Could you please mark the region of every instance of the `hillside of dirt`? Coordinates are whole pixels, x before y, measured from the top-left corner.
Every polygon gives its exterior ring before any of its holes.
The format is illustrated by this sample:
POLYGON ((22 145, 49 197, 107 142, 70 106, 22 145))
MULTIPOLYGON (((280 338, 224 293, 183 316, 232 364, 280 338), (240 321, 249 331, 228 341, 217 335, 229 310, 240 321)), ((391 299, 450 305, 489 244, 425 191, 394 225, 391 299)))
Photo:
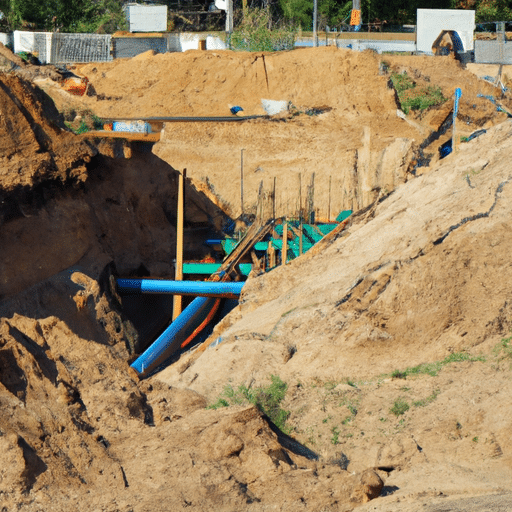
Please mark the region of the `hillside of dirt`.
POLYGON ((502 97, 500 89, 463 69, 459 63, 448 57, 381 56, 373 52, 354 53, 348 50, 326 47, 269 54, 256 53, 188 51, 182 54, 156 54, 148 52, 131 59, 119 59, 109 63, 90 63, 73 70, 88 79, 91 87, 89 94, 78 101, 46 79, 37 82, 55 101, 61 111, 75 113, 82 109, 91 110, 101 117, 230 116, 229 106, 240 105, 244 115, 263 115, 262 99, 290 101, 292 109, 288 115, 237 123, 168 123, 153 152, 176 169, 186 168, 192 183, 234 219, 242 213, 240 175, 242 165, 244 177, 244 213, 254 213, 260 181, 268 194, 273 193, 275 181, 275 211, 277 216, 298 214, 298 196, 307 197, 306 189, 314 179, 316 217, 334 219, 341 210, 363 208, 375 199, 379 189, 389 192, 423 169, 416 167, 438 159, 438 147, 450 137, 443 132, 450 120, 455 87, 461 87, 459 134, 465 136, 506 119, 506 114, 496 112, 496 106, 479 94, 498 97, 505 107, 512 108, 509 92, 502 97), (419 87, 438 86, 447 101, 437 108, 399 117, 396 110, 400 108, 389 79, 393 73, 406 73, 419 87))
POLYGON ((5 129, 0 135, 6 163, 1 175, 0 280, 0 502, 6 510, 90 510, 134 512, 168 510, 271 511, 506 511, 512 506, 511 390, 510 215, 512 180, 508 165, 512 128, 506 114, 481 94, 489 95, 511 109, 510 96, 448 58, 385 56, 324 48, 264 55, 223 52, 192 52, 164 55, 144 54, 133 59, 81 66, 74 71, 87 76, 92 87, 88 96, 76 97, 62 90, 59 82, 28 66, 0 76, 4 98, 0 106, 5 129), (244 150, 244 213, 253 212, 260 181, 268 191, 276 180, 276 215, 294 215, 315 172, 315 201, 318 217, 334 217, 342 207, 356 211, 344 231, 288 265, 248 279, 238 307, 220 323, 207 343, 218 341, 213 348, 183 354, 177 362, 149 379, 139 380, 128 364, 171 318, 171 300, 147 296, 136 303, 116 294, 116 276, 173 277, 176 231, 177 169, 187 168, 186 255, 201 258, 207 253, 201 242, 240 216, 240 151, 244 150), (158 144, 87 140, 66 131, 64 122, 78 123, 92 114, 105 118, 177 115, 228 115, 230 105, 242 105, 246 114, 262 114, 261 99, 289 100, 296 107, 285 115, 232 124, 168 123, 158 144), (439 86, 447 100, 434 108, 401 116, 390 75, 405 72, 419 83, 439 86), (244 397, 267 388, 273 376, 286 385, 283 432, 244 397), (463 137, 480 128, 488 131, 440 161, 436 148, 449 137, 453 89, 463 88, 457 131, 463 137))
POLYGON ((222 342, 197 358, 195 352, 153 378, 168 384, 190 388, 213 399, 223 394, 227 374, 234 389, 240 384, 259 386, 272 375, 278 375, 292 388, 286 404, 297 439, 328 457, 338 449, 350 460, 349 470, 365 466, 388 467, 391 473, 385 484, 395 486, 397 495, 385 502, 408 501, 431 491, 446 495, 510 491, 511 363, 508 343, 511 328, 509 255, 512 242, 509 226, 512 179, 507 161, 511 145, 512 126, 507 122, 468 144, 427 174, 404 184, 372 210, 355 218, 338 240, 317 255, 307 255, 247 283, 240 306, 215 334, 222 342), (399 399, 411 409, 396 416, 390 411, 399 399))
POLYGON ((0 109, 2 113, 2 120, 0 128, 1 152, 0 175, 0 188, 3 200, 12 191, 30 190, 42 182, 52 180, 63 182, 75 182, 86 181, 86 165, 94 154, 94 150, 84 142, 78 142, 72 134, 65 130, 62 118, 52 101, 31 83, 14 75, 4 74, 0 80, 0 109))

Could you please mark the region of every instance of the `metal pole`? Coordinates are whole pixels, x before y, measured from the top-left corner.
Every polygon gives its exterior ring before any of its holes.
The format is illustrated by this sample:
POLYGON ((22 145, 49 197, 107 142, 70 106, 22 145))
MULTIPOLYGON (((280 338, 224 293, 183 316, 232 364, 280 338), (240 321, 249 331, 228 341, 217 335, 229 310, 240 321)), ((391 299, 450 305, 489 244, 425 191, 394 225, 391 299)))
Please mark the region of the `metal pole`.
POLYGON ((460 88, 456 88, 454 96, 454 102, 452 122, 453 127, 452 128, 452 152, 455 154, 458 148, 458 138, 456 126, 459 101, 462 93, 460 88))
POLYGON ((275 220, 276 214, 276 177, 274 176, 273 184, 272 201, 273 214, 272 219, 275 220))
POLYGON ((318 5, 318 0, 314 0, 313 22, 313 31, 314 47, 318 47, 317 23, 318 5))
POLYGON ((231 34, 233 31, 233 0, 227 0, 226 5, 226 24, 225 29, 228 34, 231 34))
POLYGON ((302 255, 303 251, 302 234, 302 198, 301 187, 302 189, 301 180, 301 173, 299 173, 299 255, 302 255))
POLYGON ((241 200, 241 213, 243 216, 244 212, 244 202, 243 191, 244 185, 243 166, 243 155, 244 149, 241 149, 241 188, 240 192, 241 200))

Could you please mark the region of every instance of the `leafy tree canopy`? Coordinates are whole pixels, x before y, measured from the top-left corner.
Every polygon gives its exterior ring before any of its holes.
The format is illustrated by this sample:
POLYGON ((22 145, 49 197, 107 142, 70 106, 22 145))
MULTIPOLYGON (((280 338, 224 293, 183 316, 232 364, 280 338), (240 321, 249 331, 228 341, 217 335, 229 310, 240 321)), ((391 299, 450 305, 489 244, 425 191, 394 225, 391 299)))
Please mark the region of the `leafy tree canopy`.
POLYGON ((101 33, 115 31, 126 27, 126 19, 122 9, 125 0, 0 0, 0 8, 10 29, 17 29, 25 27, 36 30, 71 32, 94 32, 101 33))
MULTIPOLYGON (((33 30, 72 32, 109 33, 128 28, 122 7, 130 0, 0 0, 0 10, 4 15, 2 22, 6 29, 27 28, 33 30)), ((362 19, 363 23, 372 23, 376 21, 385 21, 389 26, 416 22, 416 9, 421 8, 444 9, 476 9, 476 22, 501 21, 512 20, 512 0, 387 0, 381 3, 374 0, 361 0, 362 19)), ((282 25, 282 22, 307 30, 312 30, 313 0, 246 0, 245 4, 250 8, 263 9, 272 16, 268 28, 282 25)), ((338 27, 347 22, 352 8, 352 0, 318 0, 319 25, 321 29, 327 25, 331 27, 338 27)), ((195 5, 201 4, 203 9, 207 8, 210 0, 162 0, 158 3, 166 4, 172 9, 176 9, 178 4, 183 6, 194 1, 195 5)), ((234 0, 236 13, 242 10, 242 0, 234 0)))

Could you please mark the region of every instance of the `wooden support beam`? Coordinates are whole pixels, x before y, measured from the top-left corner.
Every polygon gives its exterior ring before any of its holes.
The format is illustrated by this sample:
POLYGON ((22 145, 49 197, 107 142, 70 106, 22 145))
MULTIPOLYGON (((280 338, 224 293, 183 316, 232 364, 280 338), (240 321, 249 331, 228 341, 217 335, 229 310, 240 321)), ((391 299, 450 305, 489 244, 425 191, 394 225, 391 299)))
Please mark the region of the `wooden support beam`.
POLYGON ((123 139, 135 141, 148 142, 156 142, 160 140, 161 133, 159 132, 144 133, 130 132, 119 132, 100 130, 91 131, 85 132, 77 136, 84 138, 110 138, 123 139))
POLYGON ((273 246, 271 241, 268 242, 267 256, 269 269, 275 268, 276 264, 276 257, 275 250, 273 246))
POLYGON ((287 260, 288 237, 288 226, 287 222, 286 217, 285 217, 283 225, 283 240, 282 245, 281 260, 281 264, 284 265, 286 264, 287 260))
MULTIPOLYGON (((184 220, 184 190, 186 174, 186 169, 183 169, 183 171, 179 173, 178 194, 177 213, 177 230, 176 253, 175 276, 175 280, 179 281, 183 280, 183 242, 184 220)), ((173 321, 182 313, 182 295, 174 295, 173 302, 173 315, 172 317, 173 321)))

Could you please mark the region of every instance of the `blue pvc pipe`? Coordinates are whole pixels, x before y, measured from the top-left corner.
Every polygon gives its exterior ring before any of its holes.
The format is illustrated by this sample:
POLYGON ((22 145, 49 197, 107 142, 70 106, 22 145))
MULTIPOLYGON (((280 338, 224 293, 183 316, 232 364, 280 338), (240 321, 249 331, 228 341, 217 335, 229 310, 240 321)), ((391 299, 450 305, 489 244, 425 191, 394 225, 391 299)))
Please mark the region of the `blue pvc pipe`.
POLYGON ((244 282, 222 282, 200 281, 178 281, 147 279, 117 279, 118 291, 122 292, 143 293, 166 293, 180 295, 189 295, 207 297, 237 298, 240 295, 244 282))
POLYGON ((130 366, 140 375, 143 376, 150 372, 163 362, 177 350, 180 348, 181 344, 198 324, 201 317, 205 311, 209 311, 216 299, 205 297, 197 297, 182 312, 144 353, 135 360, 130 366))

